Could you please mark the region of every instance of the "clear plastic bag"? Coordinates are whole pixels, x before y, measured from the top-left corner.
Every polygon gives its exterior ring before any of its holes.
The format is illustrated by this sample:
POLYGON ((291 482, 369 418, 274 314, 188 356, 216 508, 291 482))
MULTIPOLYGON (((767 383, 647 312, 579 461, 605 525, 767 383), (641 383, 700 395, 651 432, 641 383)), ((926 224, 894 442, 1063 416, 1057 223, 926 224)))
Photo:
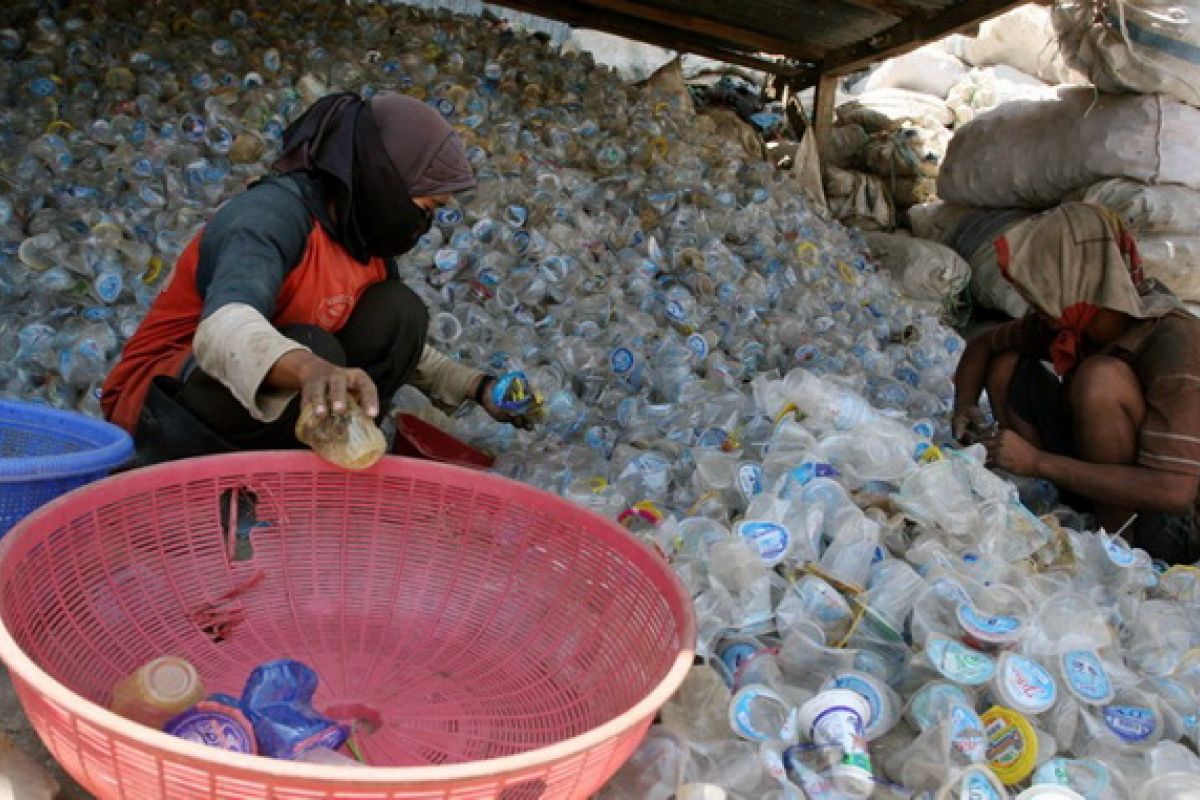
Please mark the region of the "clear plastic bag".
POLYGON ((387 443, 382 432, 362 410, 352 398, 347 398, 347 409, 340 413, 332 413, 320 418, 315 417, 312 405, 305 405, 294 430, 298 439, 309 446, 324 460, 347 469, 358 470, 372 467, 386 453, 387 443))

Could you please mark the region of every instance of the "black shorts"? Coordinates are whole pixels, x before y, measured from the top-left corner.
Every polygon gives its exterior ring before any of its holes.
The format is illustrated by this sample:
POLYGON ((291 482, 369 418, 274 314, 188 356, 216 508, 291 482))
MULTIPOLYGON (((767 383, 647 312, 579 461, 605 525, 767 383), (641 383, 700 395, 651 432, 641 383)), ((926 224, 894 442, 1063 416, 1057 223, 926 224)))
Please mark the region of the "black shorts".
MULTIPOLYGON (((1079 458, 1073 435, 1073 428, 1066 385, 1037 359, 1023 356, 1016 362, 1006 400, 1009 411, 1029 424, 1037 431, 1044 451, 1073 458, 1079 458)), ((1155 558, 1170 563, 1195 563, 1200 557, 1200 520, 1194 508, 1183 514, 1141 511, 1135 526, 1134 543, 1155 558)), ((1080 497, 1064 496, 1064 501, 1082 511, 1091 510, 1091 504, 1080 497)))

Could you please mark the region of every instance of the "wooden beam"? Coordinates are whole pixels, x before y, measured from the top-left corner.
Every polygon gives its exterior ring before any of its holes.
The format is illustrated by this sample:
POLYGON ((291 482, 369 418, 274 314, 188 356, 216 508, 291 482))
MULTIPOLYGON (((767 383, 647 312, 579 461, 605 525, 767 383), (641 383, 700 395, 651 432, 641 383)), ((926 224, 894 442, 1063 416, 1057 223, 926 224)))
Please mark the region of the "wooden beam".
POLYGON ((903 19, 917 12, 916 8, 900 0, 842 0, 848 5, 868 10, 875 11, 903 19))
POLYGON ((805 66, 780 59, 773 60, 739 50, 723 41, 611 12, 604 12, 569 2, 550 2, 546 0, 488 0, 495 4, 581 27, 591 28, 666 48, 695 54, 769 73, 788 76, 802 76, 807 70, 805 66))
POLYGON ((893 27, 862 42, 828 52, 821 65, 823 71, 841 75, 855 71, 875 62, 901 55, 929 42, 969 28, 1024 4, 1021 0, 965 0, 938 12, 924 12, 908 17, 893 27))
POLYGON ((653 4, 628 0, 581 0, 586 5, 669 26, 675 29, 686 31, 725 41, 747 51, 787 56, 809 61, 819 60, 824 54, 824 49, 793 40, 764 34, 739 26, 720 21, 658 7, 653 4))
POLYGON ((834 126, 834 122, 838 77, 828 73, 823 73, 818 77, 813 116, 813 132, 815 136, 821 158, 822 165, 825 165, 829 157, 831 138, 834 126))

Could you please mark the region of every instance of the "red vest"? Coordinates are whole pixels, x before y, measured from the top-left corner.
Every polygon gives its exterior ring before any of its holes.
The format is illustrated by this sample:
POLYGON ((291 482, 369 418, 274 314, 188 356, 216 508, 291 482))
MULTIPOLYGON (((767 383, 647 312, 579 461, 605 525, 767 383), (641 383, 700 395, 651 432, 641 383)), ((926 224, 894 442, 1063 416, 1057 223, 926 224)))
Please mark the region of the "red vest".
MULTIPOLYGON (((177 375, 192 352, 192 340, 200 321, 204 303, 195 285, 202 230, 193 239, 181 254, 165 289, 159 294, 103 385, 101 401, 106 418, 133 433, 151 382, 158 375, 177 375)), ((300 263, 287 276, 280 290, 271 322, 277 327, 293 324, 310 324, 334 334, 345 325, 362 293, 371 285, 387 278, 387 270, 383 259, 373 259, 365 266, 355 260, 324 231, 315 221, 300 263)))

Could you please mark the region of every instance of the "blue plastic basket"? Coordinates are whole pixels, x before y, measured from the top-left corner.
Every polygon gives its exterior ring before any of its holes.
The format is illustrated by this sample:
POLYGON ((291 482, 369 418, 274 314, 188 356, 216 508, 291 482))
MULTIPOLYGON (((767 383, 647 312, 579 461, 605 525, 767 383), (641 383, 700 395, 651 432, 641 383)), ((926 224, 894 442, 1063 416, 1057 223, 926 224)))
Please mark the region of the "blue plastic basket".
POLYGON ((35 404, 0 400, 0 537, 25 516, 47 502, 78 487, 105 476, 113 469, 127 462, 133 454, 133 444, 129 435, 117 426, 76 413, 59 411, 35 404))

